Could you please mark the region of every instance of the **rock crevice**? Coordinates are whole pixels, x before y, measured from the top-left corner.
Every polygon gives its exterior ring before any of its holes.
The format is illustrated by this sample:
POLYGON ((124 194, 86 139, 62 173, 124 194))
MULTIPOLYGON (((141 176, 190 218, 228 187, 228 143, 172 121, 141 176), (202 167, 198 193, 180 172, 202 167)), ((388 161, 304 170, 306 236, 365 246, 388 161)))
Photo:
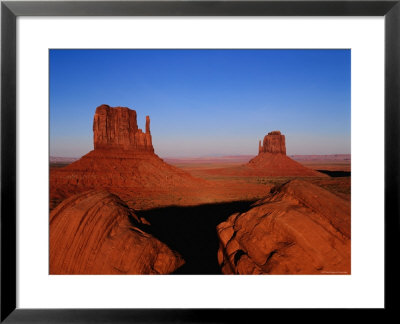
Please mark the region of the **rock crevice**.
POLYGON ((301 180, 293 180, 285 184, 274 188, 269 195, 255 203, 247 212, 232 215, 224 222, 216 226, 220 242, 218 254, 218 261, 224 274, 351 274, 350 203, 320 187, 301 180))

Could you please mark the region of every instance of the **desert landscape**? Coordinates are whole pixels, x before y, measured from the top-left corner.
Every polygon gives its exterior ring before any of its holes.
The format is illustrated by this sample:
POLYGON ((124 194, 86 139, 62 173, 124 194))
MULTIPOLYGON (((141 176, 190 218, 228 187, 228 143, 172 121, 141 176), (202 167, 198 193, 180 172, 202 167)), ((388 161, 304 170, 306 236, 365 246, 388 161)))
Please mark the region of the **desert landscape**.
POLYGON ((311 155, 287 156, 286 151, 286 136, 277 130, 269 130, 259 142, 257 156, 247 155, 194 158, 160 158, 154 145, 150 125, 150 117, 146 116, 145 132, 138 128, 136 111, 127 107, 113 107, 103 105, 96 107, 93 118, 93 150, 78 159, 63 157, 50 157, 50 274, 351 274, 351 222, 350 218, 351 178, 351 158, 350 154, 336 155, 311 155))
POLYGON ((49 275, 351 275, 351 49, 49 49, 49 275))

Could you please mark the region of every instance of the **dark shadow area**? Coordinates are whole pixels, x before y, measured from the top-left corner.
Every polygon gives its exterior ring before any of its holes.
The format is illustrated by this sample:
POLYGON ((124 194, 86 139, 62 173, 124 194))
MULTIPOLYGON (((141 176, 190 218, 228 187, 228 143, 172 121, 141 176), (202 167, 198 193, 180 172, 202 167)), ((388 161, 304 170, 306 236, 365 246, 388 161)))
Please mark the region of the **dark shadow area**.
POLYGON ((136 211, 137 216, 146 218, 152 225, 142 229, 150 233, 166 244, 172 249, 180 253, 184 258, 186 263, 173 274, 222 274, 217 259, 217 254, 219 243, 216 230, 216 226, 225 220, 234 213, 247 211, 254 201, 238 201, 231 202, 184 207, 174 206, 143 211, 136 211))
POLYGON ((351 171, 339 171, 321 170, 317 170, 317 171, 328 175, 332 177, 350 177, 351 175, 351 171))

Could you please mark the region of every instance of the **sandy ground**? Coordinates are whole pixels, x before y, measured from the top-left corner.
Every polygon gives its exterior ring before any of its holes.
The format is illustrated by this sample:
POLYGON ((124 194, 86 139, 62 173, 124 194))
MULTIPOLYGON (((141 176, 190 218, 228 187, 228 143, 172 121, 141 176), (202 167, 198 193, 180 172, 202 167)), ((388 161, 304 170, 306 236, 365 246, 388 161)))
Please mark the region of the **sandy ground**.
MULTIPOLYGON (((236 176, 228 175, 223 171, 229 168, 240 169, 245 162, 232 159, 215 160, 197 159, 182 160, 177 159, 164 161, 187 172, 198 179, 193 186, 179 187, 168 187, 167 191, 162 188, 113 188, 112 192, 116 193, 130 207, 134 209, 138 216, 145 218, 152 225, 145 231, 150 231, 158 239, 172 249, 179 252, 185 260, 185 264, 177 270, 175 274, 221 274, 221 268, 217 261, 217 253, 220 246, 220 241, 216 234, 216 227, 233 214, 248 212, 255 201, 266 197, 272 188, 277 185, 286 183, 295 177, 236 176)), ((351 192, 350 161, 326 160, 313 160, 311 161, 298 161, 307 167, 316 170, 327 170, 333 172, 345 172, 346 176, 338 176, 338 173, 334 176, 310 177, 297 178, 319 186, 350 202, 351 192)), ((61 163, 50 163, 50 170, 56 170, 66 165, 64 161, 61 163)), ((58 205, 63 199, 56 199, 51 201, 50 210, 58 205)), ((62 190, 69 190, 65 187, 61 186, 62 190)))
MULTIPOLYGON (((221 171, 231 168, 240 168, 249 157, 240 157, 242 158, 194 159, 164 159, 164 161, 181 169, 189 173, 196 178, 206 179, 209 185, 185 189, 180 192, 167 192, 155 190, 148 190, 141 192, 134 190, 124 190, 120 192, 116 192, 133 208, 137 210, 144 210, 159 207, 172 205, 179 206, 185 206, 196 205, 200 203, 218 203, 232 201, 243 201, 256 200, 264 197, 269 191, 273 187, 278 184, 282 184, 290 180, 294 179, 294 177, 239 176, 227 175, 221 171)), ((347 172, 346 176, 324 177, 309 177, 299 178, 320 186, 345 199, 350 201, 351 189, 351 179, 350 175, 351 163, 349 160, 342 161, 334 160, 314 160, 310 161, 297 161, 310 169, 319 170, 327 170, 335 172, 342 171, 347 172)), ((65 166, 65 163, 51 163, 50 168, 53 170, 65 166)))
MULTIPOLYGON (((205 161, 193 159, 189 161, 176 159, 168 162, 184 170, 194 176, 208 180, 223 183, 228 187, 235 187, 240 184, 244 193, 249 190, 254 193, 254 199, 265 193, 266 186, 270 188, 277 184, 285 183, 294 177, 272 177, 250 176, 226 176, 217 173, 219 169, 232 168, 240 167, 244 163, 241 161, 230 162, 222 161, 205 161), (259 191, 256 189, 258 184, 259 191)), ((350 200, 351 192, 351 179, 350 175, 343 177, 328 177, 320 178, 306 177, 302 179, 318 185, 336 194, 345 199, 350 200)), ((297 161, 307 167, 314 170, 322 170, 351 172, 351 160, 313 160, 311 161, 297 161)), ((241 197, 245 200, 249 195, 241 197)))

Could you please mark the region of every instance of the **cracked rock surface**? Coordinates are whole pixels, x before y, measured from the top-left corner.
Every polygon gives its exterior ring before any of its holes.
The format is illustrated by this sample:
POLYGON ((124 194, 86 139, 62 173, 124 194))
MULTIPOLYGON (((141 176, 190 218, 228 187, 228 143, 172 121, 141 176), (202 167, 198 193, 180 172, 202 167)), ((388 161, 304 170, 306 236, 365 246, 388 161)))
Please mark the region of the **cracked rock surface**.
MULTIPOLYGON (((177 252, 173 251, 166 245, 150 234, 141 229, 148 224, 147 221, 136 216, 134 212, 117 196, 104 191, 92 190, 72 196, 64 201, 53 210, 50 215, 50 274, 164 274, 171 273, 184 264, 184 260, 177 252)), ((150 228, 152 226, 146 226, 146 230, 150 228)))
POLYGON ((251 209, 244 213, 231 215, 227 220, 217 226, 217 230, 220 243, 218 254, 218 261, 224 274, 350 274, 350 202, 316 185, 300 180, 292 180, 286 184, 273 188, 268 196, 256 202, 251 209))

